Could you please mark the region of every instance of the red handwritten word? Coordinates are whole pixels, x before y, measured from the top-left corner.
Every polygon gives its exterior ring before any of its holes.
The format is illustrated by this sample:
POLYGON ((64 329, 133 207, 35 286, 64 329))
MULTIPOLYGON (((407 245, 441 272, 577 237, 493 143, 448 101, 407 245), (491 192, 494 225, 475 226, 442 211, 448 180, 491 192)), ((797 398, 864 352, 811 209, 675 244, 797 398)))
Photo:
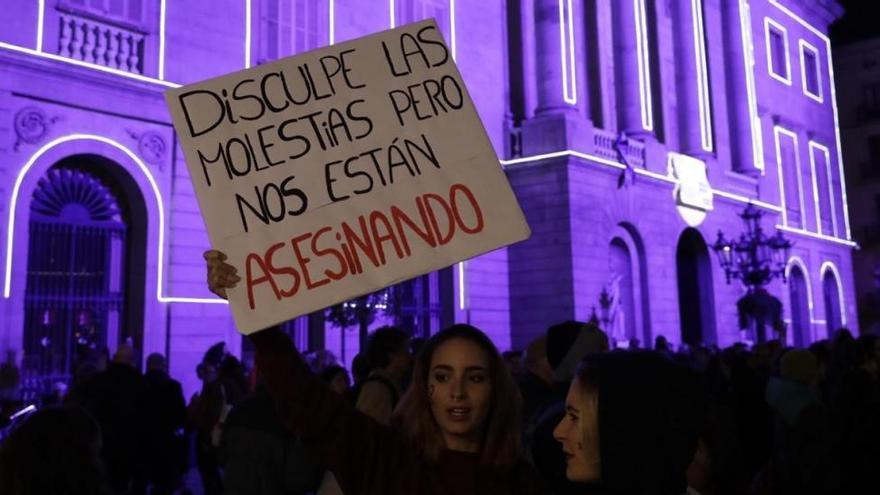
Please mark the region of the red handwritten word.
POLYGON ((412 216, 396 205, 384 210, 375 210, 361 215, 353 222, 342 221, 339 225, 326 227, 292 237, 289 242, 278 242, 261 253, 252 252, 247 255, 245 262, 246 283, 250 310, 256 309, 255 288, 267 283, 277 301, 296 296, 302 289, 311 290, 364 272, 368 263, 377 268, 388 264, 390 255, 400 260, 413 256, 411 242, 420 242, 434 249, 446 245, 460 232, 471 235, 481 233, 485 226, 482 210, 470 189, 462 184, 452 184, 446 196, 430 193, 418 195, 414 200, 417 217, 412 216), (311 266, 319 263, 323 265, 323 269, 311 266))

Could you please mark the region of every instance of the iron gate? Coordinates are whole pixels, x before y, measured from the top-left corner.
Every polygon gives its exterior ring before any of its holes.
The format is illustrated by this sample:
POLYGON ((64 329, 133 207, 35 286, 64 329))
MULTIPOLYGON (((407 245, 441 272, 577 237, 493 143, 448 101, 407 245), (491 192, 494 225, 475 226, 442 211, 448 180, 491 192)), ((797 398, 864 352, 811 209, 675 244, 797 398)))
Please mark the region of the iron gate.
POLYGON ((23 393, 34 395, 46 392, 55 382, 67 382, 80 363, 87 360, 95 360, 108 347, 115 347, 124 317, 125 304, 124 295, 125 253, 127 228, 113 194, 98 178, 81 170, 53 169, 40 182, 33 196, 29 229, 28 269, 25 302, 24 356, 22 364, 23 393))

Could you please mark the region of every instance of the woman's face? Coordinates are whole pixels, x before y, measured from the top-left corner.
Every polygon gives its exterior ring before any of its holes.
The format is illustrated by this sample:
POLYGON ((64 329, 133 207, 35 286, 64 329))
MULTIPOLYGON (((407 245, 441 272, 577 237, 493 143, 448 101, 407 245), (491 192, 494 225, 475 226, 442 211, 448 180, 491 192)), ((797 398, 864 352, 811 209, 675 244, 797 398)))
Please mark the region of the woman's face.
POLYGON ((492 384, 490 380, 490 369, 489 358, 479 345, 469 340, 461 338, 453 338, 439 345, 431 359, 427 387, 433 415, 443 435, 447 448, 460 451, 475 452, 479 450, 484 425, 490 409, 492 384))
POLYGON ((600 462, 598 416, 598 397, 593 393, 586 393, 579 380, 575 379, 571 385, 566 400, 566 414, 554 431, 554 438, 562 444, 562 448, 565 454, 567 464, 566 475, 569 480, 577 482, 594 482, 600 480, 600 462))

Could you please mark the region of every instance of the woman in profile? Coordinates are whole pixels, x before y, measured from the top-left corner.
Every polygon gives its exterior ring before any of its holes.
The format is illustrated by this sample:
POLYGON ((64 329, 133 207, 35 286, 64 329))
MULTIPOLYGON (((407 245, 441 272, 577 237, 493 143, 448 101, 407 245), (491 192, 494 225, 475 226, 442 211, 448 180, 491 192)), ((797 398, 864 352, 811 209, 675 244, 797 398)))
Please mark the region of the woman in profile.
POLYGON ((705 409, 705 398, 696 374, 651 352, 614 352, 587 356, 582 362, 566 397, 566 414, 554 432, 554 436, 561 444, 567 461, 566 478, 582 484, 582 494, 669 495, 683 495, 687 490, 686 472, 695 455, 705 409))
MULTIPOLYGON (((541 493, 536 474, 522 459, 520 437, 520 400, 516 387, 497 349, 483 332, 469 325, 454 325, 430 337, 416 360, 411 385, 396 408, 390 427, 381 425, 353 408, 310 372, 290 339, 276 327, 252 334, 257 363, 286 427, 301 438, 333 473, 346 494, 407 495, 483 495, 528 495, 541 493)), ((225 289, 234 287, 239 280, 235 268, 225 262, 225 254, 210 250, 206 254, 209 288, 220 297, 226 298, 225 289)))

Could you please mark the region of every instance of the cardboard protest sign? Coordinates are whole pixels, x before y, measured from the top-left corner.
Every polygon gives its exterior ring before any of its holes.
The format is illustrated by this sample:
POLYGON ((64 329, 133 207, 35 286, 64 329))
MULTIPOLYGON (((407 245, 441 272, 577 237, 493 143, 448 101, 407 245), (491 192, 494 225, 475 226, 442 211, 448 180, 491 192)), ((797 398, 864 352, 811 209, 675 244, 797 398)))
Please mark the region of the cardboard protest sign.
POLYGON ((228 295, 238 329, 246 334, 530 237, 529 230, 458 71, 434 21, 425 21, 173 90, 166 96, 213 247, 224 252, 243 280, 228 295))

